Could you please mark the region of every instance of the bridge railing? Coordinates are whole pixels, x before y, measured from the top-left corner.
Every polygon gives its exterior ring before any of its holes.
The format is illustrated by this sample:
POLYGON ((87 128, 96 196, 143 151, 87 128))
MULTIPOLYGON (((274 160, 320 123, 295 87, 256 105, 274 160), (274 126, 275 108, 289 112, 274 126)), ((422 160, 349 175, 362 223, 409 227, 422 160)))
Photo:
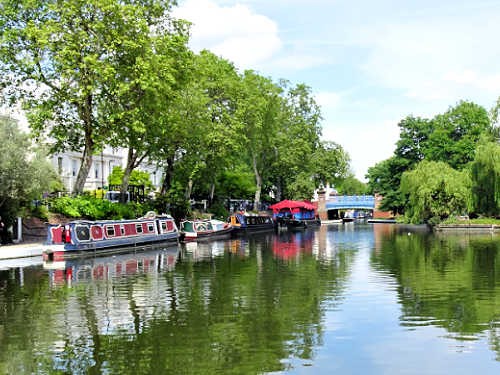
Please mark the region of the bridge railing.
POLYGON ((375 197, 368 195, 358 195, 354 196, 330 196, 326 201, 327 208, 371 208, 375 208, 375 197))

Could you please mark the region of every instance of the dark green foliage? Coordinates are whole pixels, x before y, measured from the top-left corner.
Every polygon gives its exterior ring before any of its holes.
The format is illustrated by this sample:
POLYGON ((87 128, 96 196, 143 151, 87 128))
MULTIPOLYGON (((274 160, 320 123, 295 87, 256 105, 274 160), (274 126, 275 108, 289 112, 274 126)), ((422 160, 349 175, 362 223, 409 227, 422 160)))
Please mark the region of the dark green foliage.
POLYGON ((157 197, 151 204, 152 208, 160 214, 165 213, 169 213, 177 220, 184 218, 189 217, 191 210, 190 204, 189 200, 185 198, 184 190, 180 183, 174 183, 171 189, 164 195, 157 197))
POLYGON ((226 208, 223 202, 215 202, 210 208, 210 213, 211 213, 215 216, 213 217, 224 221, 229 215, 229 211, 226 208))
POLYGON ((410 169, 411 162, 406 159, 393 156, 393 157, 378 163, 373 167, 369 168, 367 176, 369 181, 368 184, 368 191, 373 194, 378 193, 384 197, 380 209, 384 211, 390 211, 394 213, 403 213, 406 200, 404 196, 399 189, 402 173, 410 169))
POLYGON ((450 109, 442 115, 436 116, 432 121, 432 130, 424 144, 424 156, 427 160, 440 161, 445 162, 455 169, 463 169, 468 163, 474 159, 475 151, 478 142, 481 137, 489 132, 490 124, 487 111, 482 107, 473 103, 467 102, 460 102, 457 106, 450 109))
POLYGON ((50 201, 50 208, 51 212, 58 213, 70 218, 83 218, 91 220, 120 219, 133 219, 144 215, 148 210, 148 206, 133 202, 124 204, 118 203, 113 203, 104 199, 100 199, 88 196, 81 196, 77 197, 66 197, 56 198, 50 201))

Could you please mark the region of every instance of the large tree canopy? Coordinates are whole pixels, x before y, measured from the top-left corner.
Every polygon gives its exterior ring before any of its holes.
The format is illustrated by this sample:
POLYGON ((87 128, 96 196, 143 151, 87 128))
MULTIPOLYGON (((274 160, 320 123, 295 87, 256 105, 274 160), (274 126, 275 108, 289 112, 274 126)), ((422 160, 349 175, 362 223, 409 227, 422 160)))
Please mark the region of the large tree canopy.
POLYGON ((25 0, 15 1, 1 0, 0 5, 0 74, 5 96, 12 101, 21 101, 28 114, 30 125, 35 132, 48 134, 52 138, 54 151, 73 150, 83 152, 82 163, 73 189, 77 192, 82 192, 96 147, 109 140, 113 132, 105 118, 98 115, 108 97, 122 97, 121 93, 131 88, 143 89, 144 80, 131 82, 121 78, 137 79, 137 76, 123 76, 122 72, 136 68, 143 72, 144 54, 130 54, 130 50, 137 50, 143 47, 138 45, 151 36, 169 32, 165 27, 168 23, 168 13, 173 2, 162 0, 97 0, 87 1, 79 0, 55 1, 25 0))

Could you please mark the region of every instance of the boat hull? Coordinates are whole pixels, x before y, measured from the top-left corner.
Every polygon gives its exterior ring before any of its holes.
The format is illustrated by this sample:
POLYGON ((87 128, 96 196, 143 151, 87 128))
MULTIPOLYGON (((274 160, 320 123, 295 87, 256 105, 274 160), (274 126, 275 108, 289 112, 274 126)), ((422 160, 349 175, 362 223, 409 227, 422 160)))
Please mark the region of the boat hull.
POLYGON ((321 225, 321 221, 318 219, 305 220, 291 219, 290 220, 286 220, 283 224, 290 230, 300 230, 305 229, 309 227, 313 227, 321 225))

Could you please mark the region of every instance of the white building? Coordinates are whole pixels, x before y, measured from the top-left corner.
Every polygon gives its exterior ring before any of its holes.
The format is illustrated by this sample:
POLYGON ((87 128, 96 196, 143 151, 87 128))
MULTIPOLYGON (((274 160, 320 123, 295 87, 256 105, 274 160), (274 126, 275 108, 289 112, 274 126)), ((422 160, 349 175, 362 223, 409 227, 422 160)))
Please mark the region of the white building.
MULTIPOLYGON (((84 190, 96 190, 99 188, 107 188, 108 184, 108 177, 112 172, 114 167, 119 166, 124 169, 126 161, 125 153, 123 149, 114 149, 110 147, 106 147, 100 154, 94 155, 91 167, 87 179, 85 183, 84 190)), ((72 192, 82 161, 82 154, 78 152, 66 152, 55 154, 51 157, 51 162, 53 166, 58 173, 65 187, 66 191, 72 192)), ((156 190, 160 187, 161 183, 162 172, 153 166, 144 163, 137 169, 149 173, 151 181, 156 190)))
MULTIPOLYGON (((123 167, 125 159, 121 150, 114 149, 106 147, 102 153, 93 156, 92 164, 84 188, 86 190, 95 190, 99 188, 105 188, 108 184, 108 178, 115 166, 123 167)), ((51 162, 53 166, 58 173, 67 191, 72 192, 76 180, 82 161, 82 154, 77 152, 55 153, 51 158, 51 162)))

